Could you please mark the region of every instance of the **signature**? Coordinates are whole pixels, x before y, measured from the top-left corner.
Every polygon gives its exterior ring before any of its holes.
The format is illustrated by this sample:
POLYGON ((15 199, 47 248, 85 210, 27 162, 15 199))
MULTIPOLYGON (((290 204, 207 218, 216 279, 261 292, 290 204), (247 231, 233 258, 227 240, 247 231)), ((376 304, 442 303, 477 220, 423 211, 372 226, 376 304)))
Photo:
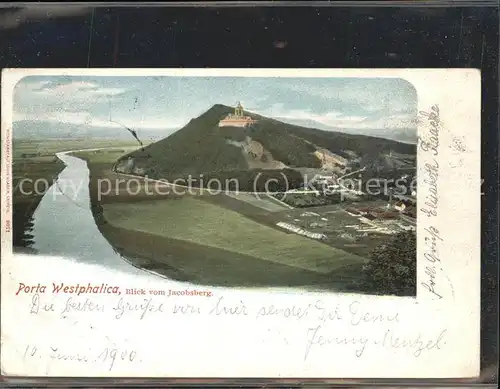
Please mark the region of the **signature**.
POLYGON ((430 128, 429 131, 429 136, 425 139, 419 137, 419 141, 420 147, 422 151, 431 153, 432 156, 437 157, 439 153, 439 132, 441 127, 441 123, 439 113, 439 107, 436 105, 432 105, 430 113, 424 111, 420 111, 419 114, 427 119, 430 128))
POLYGON ((428 187, 428 193, 425 197, 424 205, 420 210, 429 217, 433 216, 437 216, 438 206, 438 189, 439 167, 439 163, 434 159, 432 163, 426 162, 424 166, 424 171, 426 175, 423 181, 428 187))
POLYGON ((442 299, 443 296, 436 291, 436 278, 437 272, 436 268, 437 264, 441 262, 438 251, 438 242, 443 242, 443 240, 439 233, 438 229, 432 226, 425 229, 425 233, 424 240, 426 248, 425 247, 424 258, 430 263, 425 266, 425 274, 428 278, 427 282, 422 282, 421 285, 432 294, 440 299, 442 299))
POLYGON ((314 328, 309 328, 307 332, 307 338, 304 356, 304 360, 307 360, 312 350, 321 347, 334 347, 338 349, 341 347, 347 347, 354 349, 354 353, 357 358, 361 358, 365 352, 367 348, 379 348, 398 349, 404 351, 408 351, 416 358, 420 357, 425 351, 438 350, 446 343, 444 340, 447 329, 442 330, 436 335, 426 339, 420 333, 404 336, 393 330, 389 329, 380 334, 376 334, 370 333, 366 335, 356 336, 344 336, 339 334, 328 336, 320 324, 314 328))
POLYGON ((424 165, 423 173, 425 177, 423 182, 428 188, 428 193, 425 197, 424 205, 420 210, 428 217, 437 216, 438 204, 438 190, 439 168, 440 166, 437 158, 439 154, 439 138, 440 124, 439 109, 437 105, 433 105, 430 113, 420 111, 420 115, 426 118, 429 125, 429 132, 426 138, 419 137, 419 144, 421 151, 430 154, 431 158, 424 165))

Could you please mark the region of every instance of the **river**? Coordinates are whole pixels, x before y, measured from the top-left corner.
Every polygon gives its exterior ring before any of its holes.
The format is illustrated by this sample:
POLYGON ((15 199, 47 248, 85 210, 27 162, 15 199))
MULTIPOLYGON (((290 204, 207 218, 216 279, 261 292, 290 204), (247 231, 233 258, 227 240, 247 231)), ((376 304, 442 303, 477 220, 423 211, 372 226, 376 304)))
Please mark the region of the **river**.
MULTIPOLYGON (((57 157, 67 165, 59 175, 57 180, 44 195, 33 215, 34 226, 33 230, 34 240, 33 249, 40 255, 63 257, 82 263, 100 265, 110 269, 129 273, 145 275, 146 272, 133 266, 126 261, 117 253, 100 232, 94 220, 90 207, 89 184, 89 170, 86 162, 78 158, 68 155, 70 151, 57 153, 57 157)), ((161 276, 147 272, 156 278, 161 276)))

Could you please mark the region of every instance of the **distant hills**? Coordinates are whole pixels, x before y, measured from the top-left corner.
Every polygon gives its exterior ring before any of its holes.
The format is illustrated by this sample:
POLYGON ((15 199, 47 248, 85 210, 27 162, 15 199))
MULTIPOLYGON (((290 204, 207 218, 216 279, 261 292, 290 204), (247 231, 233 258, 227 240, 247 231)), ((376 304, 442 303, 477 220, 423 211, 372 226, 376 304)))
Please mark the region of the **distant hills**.
MULTIPOLYGON (((82 137, 105 138, 113 138, 120 139, 128 137, 127 133, 116 127, 106 127, 86 125, 76 125, 58 122, 22 120, 13 123, 13 134, 14 138, 22 139, 37 138, 69 138, 82 137)), ((417 132, 415 128, 377 129, 339 128, 326 125, 311 119, 284 118, 276 117, 275 119, 288 124, 317 129, 332 132, 360 135, 373 136, 405 143, 417 143, 417 132)), ((164 138, 165 136, 176 132, 179 128, 166 128, 161 130, 155 129, 140 129, 134 128, 143 139, 154 140, 164 138)))
MULTIPOLYGON (((107 127, 83 125, 75 125, 63 123, 44 121, 36 121, 24 120, 14 122, 14 138, 24 139, 35 138, 67 138, 82 137, 107 138, 115 138, 120 139, 129 137, 126 133, 115 127, 107 127)), ((399 142, 416 144, 417 140, 417 133, 416 128, 377 129, 339 128, 325 125, 319 122, 310 119, 284 118, 277 117, 274 119, 290 124, 327 131, 357 135, 363 135, 388 139, 399 142)), ((143 139, 160 139, 177 131, 179 128, 166 128, 161 130, 155 129, 135 129, 143 139)))
MULTIPOLYGON (((255 169, 272 169, 321 168, 324 162, 318 156, 318 150, 326 149, 343 160, 369 163, 371 159, 379 165, 386 159, 380 157, 389 153, 414 156, 416 152, 416 145, 376 137, 323 130, 291 124, 249 112, 244 113, 259 122, 248 128, 218 127, 218 122, 226 115, 233 112, 233 108, 217 104, 198 117, 191 120, 186 126, 167 137, 149 145, 142 150, 137 150, 124 157, 122 161, 131 158, 134 162, 134 169, 137 174, 146 174, 150 177, 170 177, 206 173, 212 177, 215 172, 244 171, 255 169)), ((123 161, 117 165, 122 167, 123 161)))
MULTIPOLYGON (((13 137, 16 139, 35 139, 76 138, 89 137, 98 139, 102 138, 109 139, 133 139, 130 133, 125 128, 102 127, 86 125, 76 125, 58 122, 44 121, 36 121, 24 120, 13 122, 13 137)), ((144 140, 156 140, 162 138, 167 134, 172 133, 176 129, 166 129, 164 130, 138 130, 139 135, 144 140)))
POLYGON ((366 129, 354 128, 340 128, 326 125, 310 119, 283 118, 277 117, 275 119, 288 123, 306 127, 314 128, 322 130, 359 135, 374 136, 388 139, 400 142, 409 143, 417 143, 417 128, 370 128, 366 129))

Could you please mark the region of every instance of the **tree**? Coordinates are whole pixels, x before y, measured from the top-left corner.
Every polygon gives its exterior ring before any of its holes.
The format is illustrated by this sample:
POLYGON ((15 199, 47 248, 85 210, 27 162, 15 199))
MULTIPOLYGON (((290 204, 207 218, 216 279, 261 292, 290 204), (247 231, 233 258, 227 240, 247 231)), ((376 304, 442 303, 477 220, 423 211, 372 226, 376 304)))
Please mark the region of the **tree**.
POLYGON ((415 295, 416 291, 416 234, 412 231, 407 231, 395 235, 385 244, 379 246, 372 251, 370 260, 363 268, 364 277, 368 287, 372 290, 378 293, 401 295, 415 295))

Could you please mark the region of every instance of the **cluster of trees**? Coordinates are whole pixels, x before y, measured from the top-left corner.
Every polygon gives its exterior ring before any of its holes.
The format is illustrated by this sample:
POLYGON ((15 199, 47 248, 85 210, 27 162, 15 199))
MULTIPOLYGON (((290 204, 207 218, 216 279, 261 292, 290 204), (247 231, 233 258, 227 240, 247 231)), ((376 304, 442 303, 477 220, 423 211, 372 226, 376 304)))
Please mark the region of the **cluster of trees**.
POLYGON ((404 295, 412 296, 416 294, 416 233, 412 231, 407 231, 395 235, 386 243, 375 248, 371 254, 370 261, 362 269, 365 286, 372 292, 381 294, 404 295))
POLYGON ((198 188, 201 187, 217 191, 266 192, 272 193, 283 192, 292 189, 300 188, 303 184, 303 178, 301 172, 291 169, 275 170, 256 169, 252 170, 235 170, 211 172, 193 175, 171 175, 164 178, 169 182, 198 188))
POLYGON ((13 213, 12 215, 13 219, 12 223, 13 239, 13 247, 31 247, 34 242, 34 237, 32 233, 34 226, 32 214, 34 212, 27 209, 32 206, 27 203, 18 203, 13 209, 13 213))
POLYGON ((297 208, 303 208, 321 206, 334 204, 338 204, 342 201, 340 193, 330 194, 308 194, 304 193, 296 194, 291 194, 279 193, 274 196, 280 200, 287 204, 297 208))

